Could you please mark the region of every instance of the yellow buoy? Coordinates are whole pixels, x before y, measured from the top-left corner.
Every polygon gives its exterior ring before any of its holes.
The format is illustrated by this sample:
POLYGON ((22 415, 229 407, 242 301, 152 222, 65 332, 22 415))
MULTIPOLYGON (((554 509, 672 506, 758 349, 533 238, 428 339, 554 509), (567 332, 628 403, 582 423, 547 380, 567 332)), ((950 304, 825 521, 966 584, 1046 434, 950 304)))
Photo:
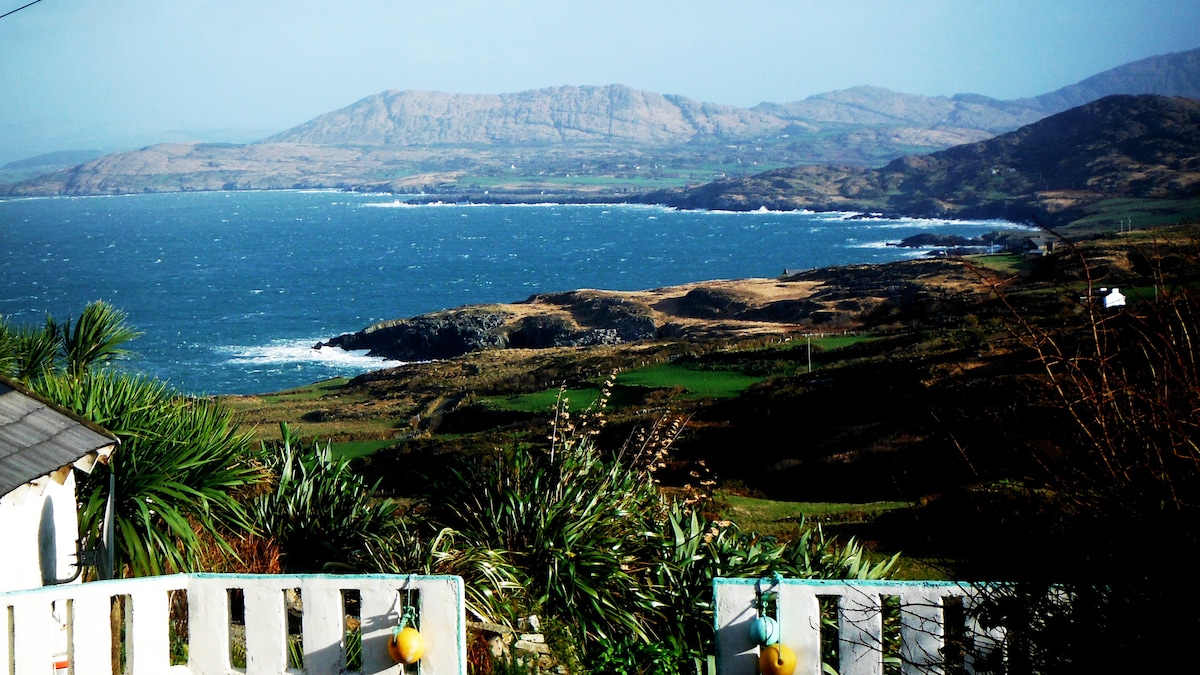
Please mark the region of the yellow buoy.
POLYGON ((399 663, 410 665, 418 661, 423 654, 425 648, 423 638, 417 629, 409 626, 393 631, 388 643, 388 651, 392 658, 399 663))
POLYGON ((792 675, 796 668, 797 662, 796 657, 792 650, 783 644, 774 644, 763 647, 760 652, 759 663, 759 669, 762 675, 792 675))

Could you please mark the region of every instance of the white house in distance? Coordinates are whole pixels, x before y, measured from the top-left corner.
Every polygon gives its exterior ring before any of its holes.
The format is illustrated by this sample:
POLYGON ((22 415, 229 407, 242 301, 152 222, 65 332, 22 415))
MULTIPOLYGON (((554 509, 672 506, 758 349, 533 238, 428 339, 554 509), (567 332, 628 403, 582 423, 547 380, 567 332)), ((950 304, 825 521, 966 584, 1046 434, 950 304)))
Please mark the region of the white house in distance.
POLYGON ((74 467, 89 473, 97 461, 105 461, 119 441, 116 437, 85 420, 43 399, 16 382, 0 376, 0 543, 5 547, 0 557, 0 593, 64 583, 78 579, 78 522, 74 467))

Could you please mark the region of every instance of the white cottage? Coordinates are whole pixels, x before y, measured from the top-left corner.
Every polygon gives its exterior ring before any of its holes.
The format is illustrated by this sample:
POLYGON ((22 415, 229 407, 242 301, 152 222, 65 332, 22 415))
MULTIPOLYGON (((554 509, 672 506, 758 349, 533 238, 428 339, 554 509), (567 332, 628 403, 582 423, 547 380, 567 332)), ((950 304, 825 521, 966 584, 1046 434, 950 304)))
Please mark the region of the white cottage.
POLYGON ((74 467, 89 473, 97 461, 105 461, 118 442, 116 437, 85 420, 45 400, 16 382, 0 376, 0 540, 4 548, 0 558, 0 593, 65 583, 78 579, 79 566, 77 501, 74 467))

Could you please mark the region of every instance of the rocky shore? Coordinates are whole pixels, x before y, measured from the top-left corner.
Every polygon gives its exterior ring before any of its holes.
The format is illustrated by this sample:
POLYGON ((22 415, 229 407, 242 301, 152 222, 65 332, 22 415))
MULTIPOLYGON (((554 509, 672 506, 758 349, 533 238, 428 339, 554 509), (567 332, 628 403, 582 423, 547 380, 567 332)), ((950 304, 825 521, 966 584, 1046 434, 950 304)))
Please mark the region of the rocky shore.
POLYGON ((775 279, 717 280, 636 292, 585 290, 534 295, 524 301, 508 304, 470 306, 373 324, 358 332, 339 335, 314 347, 368 350, 373 355, 407 362, 445 359, 485 349, 532 349, 624 344, 657 339, 696 339, 790 333, 807 330, 851 329, 900 311, 915 303, 932 303, 970 290, 976 280, 961 262, 949 260, 915 260, 880 266, 860 265, 806 271, 775 279))

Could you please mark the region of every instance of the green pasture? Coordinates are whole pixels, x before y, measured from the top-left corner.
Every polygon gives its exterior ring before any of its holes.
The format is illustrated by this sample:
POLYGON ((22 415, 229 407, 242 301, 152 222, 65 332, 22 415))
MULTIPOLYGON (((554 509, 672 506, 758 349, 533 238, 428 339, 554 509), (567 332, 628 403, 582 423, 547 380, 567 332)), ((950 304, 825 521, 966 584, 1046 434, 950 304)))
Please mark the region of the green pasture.
POLYGON ((552 389, 526 394, 486 397, 483 402, 489 406, 497 409, 521 412, 544 413, 554 409, 561 397, 566 400, 567 405, 570 410, 583 410, 595 404, 601 393, 599 387, 590 387, 564 390, 552 389))
POLYGON ((618 386, 651 388, 652 389, 683 389, 681 397, 686 399, 729 398, 735 397, 764 378, 727 370, 699 370, 672 363, 663 363, 620 373, 617 378, 618 386))
MULTIPOLYGON (((765 378, 746 375, 731 370, 700 370, 670 363, 663 363, 623 372, 618 375, 609 402, 615 408, 636 403, 642 399, 646 390, 678 390, 679 397, 687 399, 728 398, 734 397, 765 378)), ((569 389, 565 391, 550 389, 527 394, 488 397, 483 400, 485 404, 498 409, 525 412, 543 413, 554 408, 560 396, 566 399, 570 410, 582 410, 596 403, 601 392, 598 386, 569 389)))
MULTIPOLYGON (((877 339, 873 336, 867 335, 848 335, 823 336, 811 338, 811 345, 823 351, 829 352, 856 344, 877 339)), ((810 338, 796 338, 784 343, 783 349, 787 350, 807 348, 810 338)))
POLYGON ((1007 253, 1005 254, 997 254, 970 256, 969 259, 972 263, 980 267, 1009 275, 1016 274, 1029 264, 1022 255, 1007 253))
POLYGON ((790 502, 756 498, 721 492, 716 499, 722 515, 736 522, 741 528, 769 534, 776 534, 793 529, 802 519, 810 523, 831 523, 848 524, 869 522, 884 513, 912 507, 913 503, 905 502, 839 503, 827 502, 790 502))
POLYGON ((300 402, 318 399, 342 387, 349 382, 349 378, 343 377, 336 377, 309 385, 283 391, 273 394, 265 395, 261 397, 264 402, 272 404, 290 402, 300 402))
MULTIPOLYGON (((774 365, 772 372, 752 375, 740 371, 733 367, 698 367, 693 364, 667 362, 621 372, 617 376, 609 404, 615 407, 638 404, 649 390, 668 390, 679 398, 689 400, 734 398, 771 375, 790 374, 795 368, 778 369, 774 365)), ((596 386, 575 388, 562 392, 557 388, 526 394, 488 397, 483 400, 485 404, 498 409, 524 412, 543 413, 553 408, 561 395, 568 399, 570 410, 581 410, 594 404, 601 395, 598 381, 596 386)), ((868 335, 837 335, 811 338, 811 344, 817 349, 828 352, 875 339, 868 335)), ((809 338, 798 338, 779 345, 748 350, 752 352, 768 349, 791 351, 807 348, 809 338)))
POLYGON ((1200 221, 1200 199, 1153 199, 1121 198, 1100 201, 1092 206, 1088 215, 1071 223, 1072 227, 1094 232, 1118 232, 1131 225, 1135 230, 1163 225, 1172 225, 1200 221))

